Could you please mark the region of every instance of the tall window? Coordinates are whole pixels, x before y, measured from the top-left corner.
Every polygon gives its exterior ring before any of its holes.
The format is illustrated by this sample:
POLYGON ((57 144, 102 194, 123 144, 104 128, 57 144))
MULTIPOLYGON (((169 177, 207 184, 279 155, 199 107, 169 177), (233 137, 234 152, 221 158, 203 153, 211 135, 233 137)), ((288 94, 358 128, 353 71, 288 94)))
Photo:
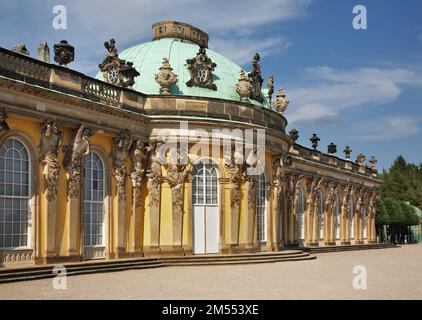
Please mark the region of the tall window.
POLYGON ((323 235, 324 224, 323 205, 323 200, 322 193, 320 192, 318 192, 317 204, 318 216, 318 233, 319 239, 323 239, 324 233, 323 235))
POLYGON ((335 212, 334 222, 335 230, 335 239, 338 240, 339 238, 340 220, 339 218, 340 204, 338 196, 336 197, 335 212))
POLYGON ((213 165, 209 164, 200 164, 195 166, 193 170, 193 204, 200 205, 217 205, 218 203, 217 172, 213 165))
POLYGON ((104 208, 105 187, 104 182, 104 166, 102 161, 96 153, 90 152, 84 159, 84 169, 83 174, 84 178, 83 183, 83 208, 84 230, 84 246, 90 247, 91 246, 104 246, 104 217, 105 219, 104 208))
POLYGON ((302 240, 304 239, 304 226, 305 204, 305 196, 303 191, 301 187, 300 189, 299 187, 297 197, 298 195, 298 204, 296 208, 296 231, 297 239, 302 240))
POLYGON ((350 239, 354 239, 354 203, 351 199, 350 201, 350 205, 349 220, 349 229, 350 239))
POLYGON ((19 141, 15 139, 7 139, 0 148, 0 248, 5 249, 9 249, 23 247, 29 247, 30 213, 29 207, 30 195, 30 183, 29 179, 30 175, 29 155, 24 145, 19 141))
POLYGON ((267 235, 266 230, 267 226, 266 219, 266 202, 265 179, 265 174, 260 174, 262 175, 257 176, 256 202, 257 210, 257 234, 259 242, 267 242, 267 235))

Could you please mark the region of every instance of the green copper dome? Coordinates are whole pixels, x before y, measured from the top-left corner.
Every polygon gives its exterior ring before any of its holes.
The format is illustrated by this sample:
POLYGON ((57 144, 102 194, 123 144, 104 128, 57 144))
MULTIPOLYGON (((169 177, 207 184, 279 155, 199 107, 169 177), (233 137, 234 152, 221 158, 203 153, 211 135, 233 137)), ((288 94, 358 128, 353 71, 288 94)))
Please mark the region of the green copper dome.
MULTIPOLYGON (((176 95, 195 96, 209 98, 215 98, 234 101, 240 101, 240 98, 235 89, 242 68, 223 56, 210 49, 205 50, 208 57, 217 65, 213 73, 213 79, 214 83, 217 87, 216 91, 210 89, 197 87, 187 87, 186 82, 190 80, 190 74, 186 64, 186 60, 195 58, 199 50, 199 46, 188 41, 175 38, 164 38, 146 43, 133 46, 119 53, 119 58, 132 62, 134 67, 141 74, 135 79, 134 90, 147 94, 160 94, 160 86, 155 80, 155 74, 159 72, 164 57, 168 59, 174 73, 178 76, 178 80, 177 84, 171 87, 170 93, 176 95)), ((248 101, 253 105, 268 107, 267 90, 263 90, 264 101, 261 103, 252 99, 248 101)), ((96 77, 103 80, 103 73, 98 73, 96 77)))

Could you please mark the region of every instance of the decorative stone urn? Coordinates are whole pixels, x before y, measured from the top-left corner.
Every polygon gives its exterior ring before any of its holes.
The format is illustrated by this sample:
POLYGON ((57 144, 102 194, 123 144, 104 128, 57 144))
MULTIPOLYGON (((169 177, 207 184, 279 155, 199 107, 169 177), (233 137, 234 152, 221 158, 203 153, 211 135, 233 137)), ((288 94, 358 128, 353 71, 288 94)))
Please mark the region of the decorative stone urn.
POLYGON ((280 113, 283 114, 287 108, 289 104, 289 100, 286 99, 286 95, 283 89, 284 88, 280 88, 276 96, 275 105, 275 110, 280 113))
POLYGON ((249 78, 244 71, 245 70, 241 70, 240 75, 240 77, 237 84, 235 88, 240 97, 242 102, 248 102, 248 99, 252 91, 252 85, 249 78))
POLYGON ((62 66, 65 66, 74 60, 74 47, 69 44, 66 40, 61 40, 59 44, 55 44, 54 47, 54 61, 58 63, 62 66))
POLYGON ((122 83, 123 88, 124 87, 132 88, 136 81, 133 79, 141 74, 133 67, 133 62, 126 62, 125 65, 120 68, 120 72, 124 79, 121 83, 122 83))
POLYGON ((350 160, 351 155, 352 151, 352 149, 348 146, 347 145, 344 151, 343 151, 345 154, 345 159, 350 160))
POLYGON ((335 144, 331 142, 328 146, 327 148, 328 154, 335 154, 337 151, 337 146, 335 144))
POLYGON ((371 156, 370 161, 369 159, 370 167, 372 170, 376 170, 376 165, 378 161, 377 160, 375 157, 376 156, 371 156))
POLYGON ((361 153, 361 154, 358 155, 356 161, 356 163, 362 166, 363 166, 366 159, 365 155, 361 153))
POLYGON ((155 80, 161 87, 161 93, 164 94, 170 94, 170 88, 177 83, 178 80, 177 75, 172 72, 173 69, 169 63, 168 59, 167 58, 163 58, 162 65, 159 69, 159 71, 155 76, 155 80))
POLYGON ((290 130, 289 135, 292 139, 295 144, 298 139, 299 137, 299 132, 296 128, 292 128, 294 129, 290 130))
POLYGON ((318 141, 319 143, 320 139, 317 135, 317 134, 314 133, 310 139, 310 140, 312 144, 312 148, 315 150, 316 150, 318 146, 318 141))

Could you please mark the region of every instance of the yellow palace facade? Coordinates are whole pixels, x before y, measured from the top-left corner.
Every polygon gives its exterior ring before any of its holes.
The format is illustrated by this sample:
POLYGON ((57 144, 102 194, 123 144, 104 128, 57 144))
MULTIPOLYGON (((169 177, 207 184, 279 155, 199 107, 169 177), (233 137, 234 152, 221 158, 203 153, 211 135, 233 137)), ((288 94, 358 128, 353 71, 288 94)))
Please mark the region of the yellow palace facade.
POLYGON ((299 133, 293 129, 286 135, 287 120, 282 116, 289 103, 282 88, 274 95, 273 77, 264 87, 258 53, 252 58, 251 71, 247 72, 220 54, 208 49, 208 35, 195 27, 180 22, 166 21, 153 25, 153 41, 118 52, 113 38, 105 43, 106 57, 99 65, 97 78, 84 75, 66 66, 75 58, 73 46, 64 41, 54 45, 54 64, 50 63, 49 48, 44 42, 38 49, 37 58, 31 57, 23 44, 10 50, 0 49, 0 265, 23 263, 40 264, 93 259, 111 259, 163 255, 218 254, 283 250, 287 247, 329 246, 375 242, 375 211, 379 182, 376 178, 375 159, 366 164, 364 155, 360 154, 355 162, 350 160, 350 147, 345 149, 345 159, 335 156, 336 146, 330 145, 327 154, 317 150, 318 136, 311 137, 312 149, 295 144, 299 133), (219 143, 202 143, 207 135, 219 143), (262 169, 256 174, 247 173, 258 165, 262 169), (234 142, 228 147, 221 143, 223 139, 234 142), (246 140, 249 131, 256 135, 246 140), (173 157, 177 161, 165 161, 173 157))

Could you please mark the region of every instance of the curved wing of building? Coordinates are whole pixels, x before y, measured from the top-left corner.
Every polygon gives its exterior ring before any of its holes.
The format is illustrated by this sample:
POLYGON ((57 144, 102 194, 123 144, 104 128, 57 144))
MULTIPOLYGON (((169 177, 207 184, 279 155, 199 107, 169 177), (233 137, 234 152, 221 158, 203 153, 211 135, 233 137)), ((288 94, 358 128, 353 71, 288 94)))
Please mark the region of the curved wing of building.
POLYGON ((0 260, 3 264, 23 262, 42 263, 118 258, 168 254, 181 255, 275 251, 293 247, 375 243, 375 204, 379 187, 374 157, 366 164, 365 156, 360 154, 355 162, 350 160, 351 147, 345 149, 346 158, 336 157, 337 147, 331 143, 326 154, 318 150, 318 135, 311 136, 312 148, 296 145, 299 132, 295 129, 286 134, 287 119, 282 115, 290 103, 283 89, 274 90, 274 78, 263 79, 259 53, 251 57, 250 70, 244 70, 228 59, 208 48, 208 35, 194 26, 174 21, 165 21, 153 25, 153 40, 119 52, 115 39, 106 40, 104 60, 99 61, 99 72, 95 79, 71 69, 71 62, 78 58, 72 45, 63 40, 54 46, 54 64, 50 63, 50 50, 45 42, 38 49, 38 59, 30 57, 25 45, 16 46, 14 50, 0 49, 0 260))

